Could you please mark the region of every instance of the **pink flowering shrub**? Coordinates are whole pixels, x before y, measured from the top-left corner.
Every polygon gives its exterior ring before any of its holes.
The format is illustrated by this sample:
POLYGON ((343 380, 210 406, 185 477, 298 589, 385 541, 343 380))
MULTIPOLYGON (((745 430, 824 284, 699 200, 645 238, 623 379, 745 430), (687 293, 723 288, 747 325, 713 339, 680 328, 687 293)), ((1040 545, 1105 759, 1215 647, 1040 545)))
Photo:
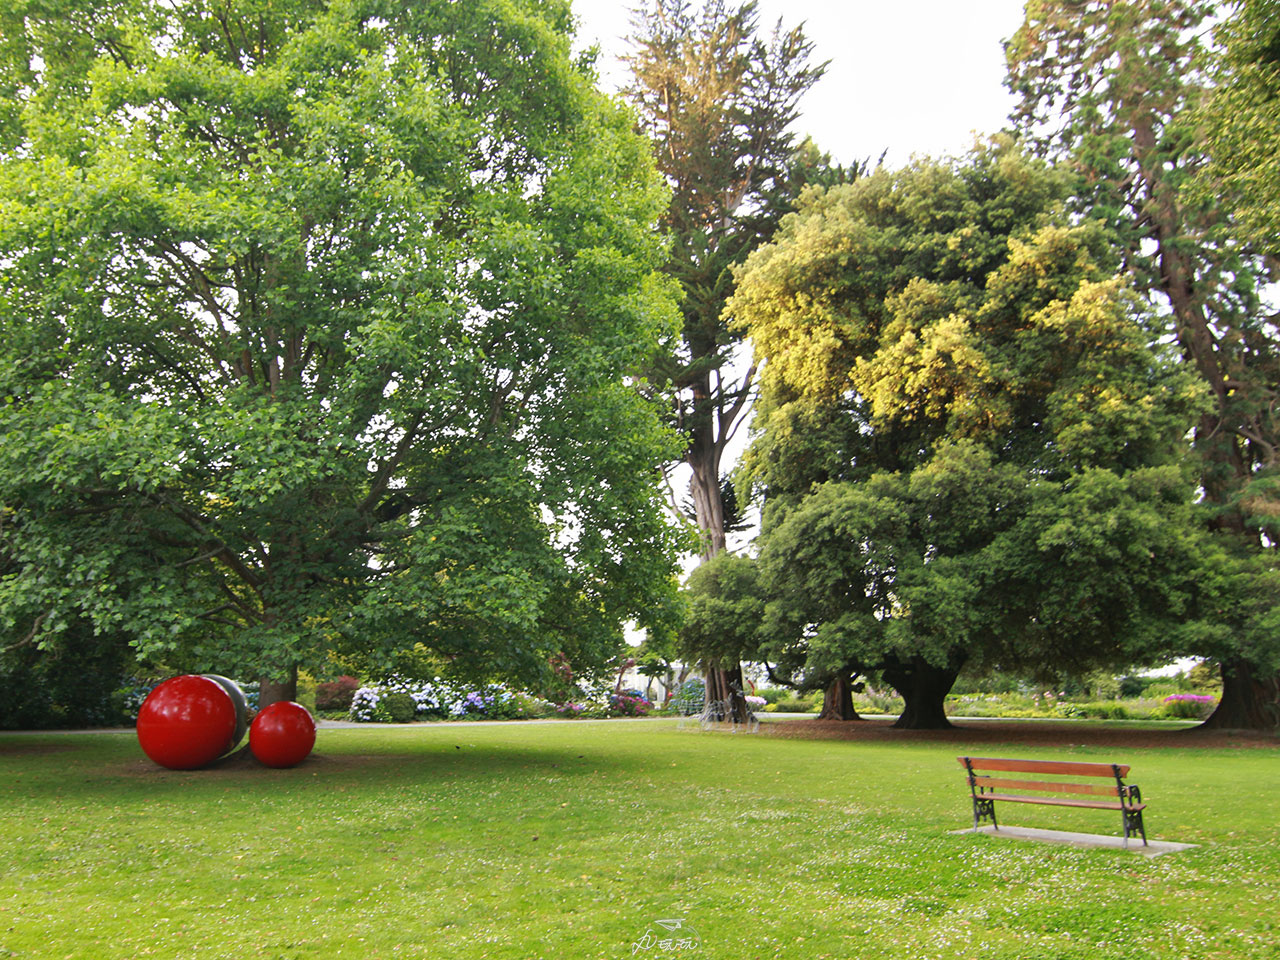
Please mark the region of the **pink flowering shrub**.
POLYGON ((1217 701, 1214 696, 1183 693, 1166 696, 1162 702, 1161 711, 1166 717, 1188 719, 1203 719, 1210 714, 1217 701))

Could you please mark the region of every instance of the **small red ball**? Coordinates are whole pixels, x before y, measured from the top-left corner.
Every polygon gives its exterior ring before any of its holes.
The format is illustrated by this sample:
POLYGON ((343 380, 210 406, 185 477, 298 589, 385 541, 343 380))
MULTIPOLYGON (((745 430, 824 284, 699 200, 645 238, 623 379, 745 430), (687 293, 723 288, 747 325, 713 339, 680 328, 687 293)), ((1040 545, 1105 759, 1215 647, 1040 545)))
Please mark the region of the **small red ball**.
POLYGON ((236 724, 236 711, 231 696, 217 683, 202 676, 184 675, 166 680, 151 691, 139 711, 136 728, 139 744, 146 755, 156 763, 170 769, 186 770, 202 767, 223 755, 232 745, 236 724))
POLYGON ((254 756, 265 765, 273 767, 290 767, 299 763, 309 755, 314 745, 316 734, 315 722, 308 710, 299 703, 292 701, 279 701, 269 705, 259 712, 250 726, 249 735, 249 745, 254 756))

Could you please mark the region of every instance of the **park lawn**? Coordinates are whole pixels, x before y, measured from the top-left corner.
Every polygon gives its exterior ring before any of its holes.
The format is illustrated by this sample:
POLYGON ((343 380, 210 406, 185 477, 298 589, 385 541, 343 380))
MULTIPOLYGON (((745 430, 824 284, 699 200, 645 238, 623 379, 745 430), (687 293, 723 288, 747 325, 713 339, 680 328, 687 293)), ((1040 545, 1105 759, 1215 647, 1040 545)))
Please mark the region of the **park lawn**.
MULTIPOLYGON (((892 744, 793 740, 679 730, 669 721, 580 722, 322 730, 312 760, 283 772, 241 765, 195 772, 161 771, 143 758, 131 734, 0 736, 0 957, 136 958, 627 958, 654 920, 681 918, 701 936, 701 950, 666 953, 644 944, 633 955, 749 958, 988 958, 1272 958, 1280 954, 1280 837, 1280 749, 1273 746, 1211 749, 1180 744, 1166 748, 1002 748, 916 740, 892 744), (968 792, 954 756, 964 753, 1127 761, 1148 802, 1151 837, 1202 844, 1198 849, 1155 858, 949 833, 970 823, 968 792)), ((1106 813, 1034 808, 1004 813, 1008 822, 1118 833, 1119 818, 1106 813)))

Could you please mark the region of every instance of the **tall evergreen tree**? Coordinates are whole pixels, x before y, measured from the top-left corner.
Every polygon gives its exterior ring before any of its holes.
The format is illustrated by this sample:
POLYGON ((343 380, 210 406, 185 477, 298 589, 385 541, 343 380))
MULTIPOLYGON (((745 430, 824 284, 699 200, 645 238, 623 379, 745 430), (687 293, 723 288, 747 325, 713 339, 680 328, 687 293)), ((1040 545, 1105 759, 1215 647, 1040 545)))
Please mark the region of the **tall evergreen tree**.
MULTIPOLYGON (((790 164, 796 150, 789 127, 796 118, 799 99, 821 76, 826 66, 810 63, 812 45, 799 27, 787 31, 779 24, 768 39, 759 35, 755 0, 736 5, 710 0, 697 10, 688 0, 651 0, 634 11, 629 62, 633 80, 625 92, 638 111, 641 127, 652 138, 658 166, 672 188, 672 199, 663 222, 673 241, 666 272, 679 282, 684 293, 682 330, 652 361, 653 382, 671 385, 674 421, 687 442, 683 458, 692 470, 691 489, 695 520, 703 539, 702 556, 707 561, 726 549, 726 516, 722 473, 724 453, 748 409, 756 368, 734 369, 741 337, 732 331, 723 312, 734 285, 731 268, 769 237, 798 190, 797 178, 806 175, 846 175, 815 158, 812 148, 803 154, 804 164, 790 164)), ((733 688, 741 685, 739 665, 707 658, 709 700, 735 700, 739 711, 746 707, 733 688)))
MULTIPOLYGON (((1217 197, 1195 197, 1183 188, 1207 158, 1191 110, 1205 95, 1210 54, 1204 43, 1210 18, 1221 5, 1203 0, 1030 0, 1024 23, 1008 45, 1009 86, 1021 99, 1014 119, 1043 154, 1061 160, 1075 172, 1079 210, 1106 222, 1120 242, 1139 290, 1166 308, 1184 360, 1207 383, 1214 402, 1197 423, 1194 440, 1210 527, 1228 540, 1232 553, 1259 553, 1280 541, 1280 497, 1275 492, 1280 436, 1276 407, 1280 380, 1280 339, 1258 296, 1266 271, 1239 238, 1228 206, 1217 197)), ((1274 668, 1278 653, 1219 644, 1200 651, 1222 662, 1225 695, 1209 724, 1234 727, 1274 726, 1280 716, 1280 676, 1274 668)))

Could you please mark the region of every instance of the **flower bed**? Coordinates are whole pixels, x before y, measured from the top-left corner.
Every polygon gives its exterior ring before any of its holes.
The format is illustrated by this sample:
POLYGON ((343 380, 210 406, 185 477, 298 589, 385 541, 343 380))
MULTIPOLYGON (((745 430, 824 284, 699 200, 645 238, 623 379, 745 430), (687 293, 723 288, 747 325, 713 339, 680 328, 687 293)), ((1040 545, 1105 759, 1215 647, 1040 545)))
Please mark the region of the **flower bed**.
POLYGON ((552 711, 552 705, 526 694, 512 691, 500 684, 490 684, 477 687, 444 680, 438 677, 430 681, 413 681, 402 678, 391 678, 383 682, 361 686, 353 695, 349 715, 350 719, 361 722, 403 722, 431 719, 515 719, 546 715, 552 711), (412 711, 408 716, 396 707, 406 696, 412 703, 412 711))
POLYGON ((413 681, 402 678, 391 678, 382 682, 365 684, 354 692, 348 717, 357 722, 406 722, 422 720, 517 719, 548 717, 576 717, 647 716, 654 706, 637 691, 629 690, 617 694, 593 696, 556 705, 524 692, 514 691, 501 684, 473 685, 450 681, 437 677, 429 681, 413 681))

